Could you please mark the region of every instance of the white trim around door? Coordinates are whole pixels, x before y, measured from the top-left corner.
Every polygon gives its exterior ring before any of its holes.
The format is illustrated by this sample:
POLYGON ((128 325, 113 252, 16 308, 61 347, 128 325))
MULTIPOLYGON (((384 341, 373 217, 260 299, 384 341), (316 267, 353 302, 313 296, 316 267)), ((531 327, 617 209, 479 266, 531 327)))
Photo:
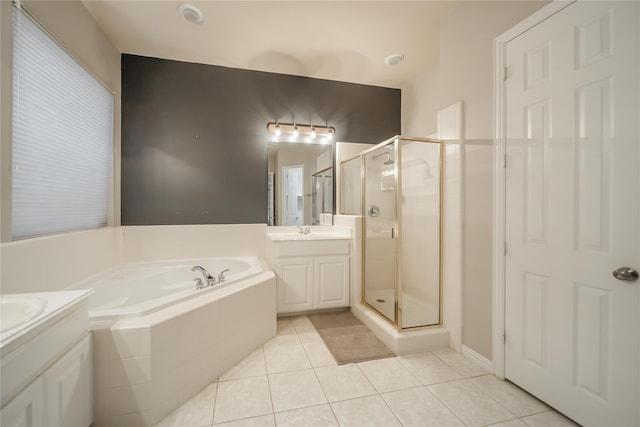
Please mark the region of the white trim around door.
POLYGON ((493 290, 493 342, 492 349, 494 374, 498 377, 504 379, 505 351, 504 339, 505 321, 505 257, 506 247, 505 224, 505 162, 506 144, 504 128, 506 116, 504 82, 508 73, 505 63, 506 43, 575 2, 562 0, 563 1, 553 1, 501 35, 494 40, 494 164, 493 185, 494 189, 493 230, 493 290))

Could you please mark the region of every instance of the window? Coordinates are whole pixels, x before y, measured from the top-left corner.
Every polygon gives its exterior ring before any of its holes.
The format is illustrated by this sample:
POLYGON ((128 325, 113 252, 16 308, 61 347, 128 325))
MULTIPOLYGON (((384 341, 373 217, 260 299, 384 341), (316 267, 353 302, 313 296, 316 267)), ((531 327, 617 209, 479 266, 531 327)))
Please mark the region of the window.
POLYGON ((12 163, 12 230, 14 239, 45 234, 106 226, 112 187, 113 129, 114 96, 84 69, 25 12, 14 6, 13 17, 13 120, 12 163))

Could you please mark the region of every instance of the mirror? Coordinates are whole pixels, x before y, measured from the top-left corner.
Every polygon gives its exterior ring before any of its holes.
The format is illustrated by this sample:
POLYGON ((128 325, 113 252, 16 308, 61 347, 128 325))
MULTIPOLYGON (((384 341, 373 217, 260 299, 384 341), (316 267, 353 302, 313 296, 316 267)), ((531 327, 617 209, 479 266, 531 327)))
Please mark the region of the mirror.
POLYGON ((325 222, 320 220, 325 217, 329 219, 333 213, 333 144, 292 143, 286 142, 268 142, 268 225, 319 225, 325 222))

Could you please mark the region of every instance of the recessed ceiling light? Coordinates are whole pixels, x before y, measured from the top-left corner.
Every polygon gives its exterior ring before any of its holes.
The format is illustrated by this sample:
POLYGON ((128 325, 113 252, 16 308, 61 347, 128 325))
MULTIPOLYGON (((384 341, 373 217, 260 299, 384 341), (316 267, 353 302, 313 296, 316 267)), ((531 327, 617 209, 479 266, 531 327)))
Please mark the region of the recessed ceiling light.
POLYGON ((389 66, 394 66, 403 61, 405 57, 401 54, 393 54, 388 56, 384 59, 384 63, 389 66))
POLYGON ((191 23, 198 24, 202 23, 204 20, 204 16, 201 10, 195 6, 190 4, 183 4, 179 6, 179 11, 185 20, 191 23))

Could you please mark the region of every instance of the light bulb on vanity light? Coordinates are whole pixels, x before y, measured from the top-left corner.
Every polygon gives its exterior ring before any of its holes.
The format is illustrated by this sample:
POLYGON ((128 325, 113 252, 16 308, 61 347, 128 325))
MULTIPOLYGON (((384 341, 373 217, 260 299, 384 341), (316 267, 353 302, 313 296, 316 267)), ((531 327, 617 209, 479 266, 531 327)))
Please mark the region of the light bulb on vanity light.
POLYGON ((312 125, 311 127, 310 138, 313 139, 317 136, 316 135, 315 127, 312 125))
POLYGON ((299 135, 298 126, 294 124, 294 129, 292 135, 293 138, 297 138, 299 135))
POLYGON ((281 134, 281 132, 279 124, 276 121, 275 129, 274 133, 276 137, 279 137, 281 134))

